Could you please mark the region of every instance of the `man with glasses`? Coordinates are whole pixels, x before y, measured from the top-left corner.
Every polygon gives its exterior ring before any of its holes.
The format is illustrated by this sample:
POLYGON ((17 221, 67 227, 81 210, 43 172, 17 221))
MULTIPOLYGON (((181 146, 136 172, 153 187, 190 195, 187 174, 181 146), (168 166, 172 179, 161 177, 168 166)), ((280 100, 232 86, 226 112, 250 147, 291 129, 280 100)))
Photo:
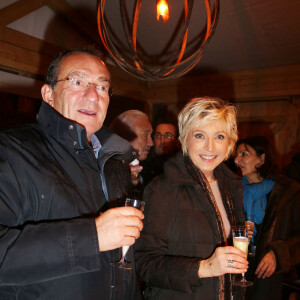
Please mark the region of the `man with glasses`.
POLYGON ((131 178, 127 164, 137 157, 134 150, 126 140, 122 139, 103 126, 109 102, 110 86, 110 74, 96 51, 84 49, 76 49, 61 53, 51 64, 47 72, 46 81, 41 90, 43 101, 35 124, 25 125, 0 131, 0 140, 0 299, 41 299, 45 300, 62 299, 66 300, 121 299, 133 299, 135 276, 132 246, 128 254, 132 266, 132 270, 122 270, 117 268, 115 262, 121 258, 121 247, 125 245, 131 246, 139 236, 142 228, 143 213, 132 207, 121 207, 113 208, 114 202, 125 197, 126 191, 131 185, 131 178))
POLYGON ((163 168, 164 162, 172 156, 179 150, 180 146, 179 142, 177 138, 177 127, 175 121, 167 119, 163 120, 160 120, 156 122, 153 138, 154 145, 151 149, 147 159, 142 163, 143 169, 141 173, 144 180, 144 184, 146 184, 150 181, 156 176, 163 173, 163 168))

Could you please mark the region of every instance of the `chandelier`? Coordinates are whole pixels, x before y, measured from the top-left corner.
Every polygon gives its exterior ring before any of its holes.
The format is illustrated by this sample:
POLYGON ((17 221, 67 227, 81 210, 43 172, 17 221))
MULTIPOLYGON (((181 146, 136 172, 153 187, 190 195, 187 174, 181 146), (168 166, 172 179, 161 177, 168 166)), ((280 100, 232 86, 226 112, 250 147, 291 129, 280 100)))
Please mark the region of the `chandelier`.
POLYGON ((100 0, 98 4, 97 18, 99 34, 103 44, 113 60, 125 71, 142 80, 155 81, 177 78, 187 73, 198 63, 202 56, 204 48, 212 36, 216 27, 219 13, 219 0, 143 0, 100 0))

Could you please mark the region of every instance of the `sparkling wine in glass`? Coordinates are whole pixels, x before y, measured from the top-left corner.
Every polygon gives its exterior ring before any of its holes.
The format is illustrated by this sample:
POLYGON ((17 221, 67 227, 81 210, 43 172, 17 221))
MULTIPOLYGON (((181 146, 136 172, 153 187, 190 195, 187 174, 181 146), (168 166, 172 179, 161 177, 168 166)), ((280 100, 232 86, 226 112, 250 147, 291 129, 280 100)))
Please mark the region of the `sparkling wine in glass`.
MULTIPOLYGON (((248 247, 249 241, 248 243, 247 229, 244 227, 246 226, 238 226, 234 227, 232 232, 233 234, 233 246, 239 249, 243 252, 245 253, 245 257, 247 260, 248 251, 248 247)), ((253 283, 245 279, 244 273, 242 273, 242 278, 240 281, 236 282, 235 283, 236 286, 244 287, 251 286, 253 283)))
MULTIPOLYGON (((134 207, 138 209, 143 212, 145 204, 145 202, 139 200, 127 198, 125 201, 125 206, 129 206, 134 207)), ((127 269, 131 269, 131 267, 127 265, 125 257, 130 247, 131 246, 122 246, 122 257, 120 261, 116 263, 119 268, 127 269)))

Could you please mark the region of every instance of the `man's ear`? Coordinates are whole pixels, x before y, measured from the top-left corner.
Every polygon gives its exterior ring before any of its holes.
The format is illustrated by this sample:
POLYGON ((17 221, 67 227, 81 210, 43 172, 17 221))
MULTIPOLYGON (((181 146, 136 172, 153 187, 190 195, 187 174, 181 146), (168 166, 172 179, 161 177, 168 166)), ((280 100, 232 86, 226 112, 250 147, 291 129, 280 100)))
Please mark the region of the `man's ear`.
POLYGON ((265 162, 265 153, 264 153, 260 156, 261 164, 262 166, 265 162))
POLYGON ((44 84, 41 89, 41 93, 43 100, 51 106, 53 107, 54 103, 53 99, 54 97, 54 92, 52 88, 49 84, 44 84))

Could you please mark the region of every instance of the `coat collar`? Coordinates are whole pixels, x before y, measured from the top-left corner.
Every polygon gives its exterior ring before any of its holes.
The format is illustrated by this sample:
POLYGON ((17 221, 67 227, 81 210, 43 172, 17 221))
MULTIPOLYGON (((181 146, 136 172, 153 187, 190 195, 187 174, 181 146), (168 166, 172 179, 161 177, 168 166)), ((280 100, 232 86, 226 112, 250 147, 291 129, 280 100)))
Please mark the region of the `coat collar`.
MULTIPOLYGON (((190 184, 194 185, 195 183, 194 179, 191 176, 188 172, 185 166, 182 152, 180 150, 180 152, 166 162, 164 166, 164 170, 169 170, 164 172, 168 176, 168 180, 176 185, 179 184, 190 184)), ((223 163, 221 163, 215 170, 219 169, 223 171, 226 178, 228 178, 233 186, 239 186, 239 188, 242 188, 241 181, 241 177, 234 173, 223 163)))
MULTIPOLYGON (((66 118, 59 113, 43 100, 37 118, 38 122, 43 129, 44 133, 54 139, 68 148, 76 150, 82 150, 90 147, 87 141, 87 136, 85 128, 73 121, 66 118)), ((129 162, 137 157, 137 153, 131 146, 129 142, 115 134, 109 129, 104 126, 97 132, 95 134, 100 141, 102 146, 99 156, 107 155, 128 153, 128 157, 124 158, 129 160, 129 162)))
POLYGON ((87 140, 87 136, 84 127, 80 126, 75 122, 66 118, 59 113, 48 104, 43 101, 40 108, 37 118, 38 123, 39 123, 46 135, 50 136, 59 142, 64 144, 66 147, 70 148, 81 149, 89 147, 87 140))

